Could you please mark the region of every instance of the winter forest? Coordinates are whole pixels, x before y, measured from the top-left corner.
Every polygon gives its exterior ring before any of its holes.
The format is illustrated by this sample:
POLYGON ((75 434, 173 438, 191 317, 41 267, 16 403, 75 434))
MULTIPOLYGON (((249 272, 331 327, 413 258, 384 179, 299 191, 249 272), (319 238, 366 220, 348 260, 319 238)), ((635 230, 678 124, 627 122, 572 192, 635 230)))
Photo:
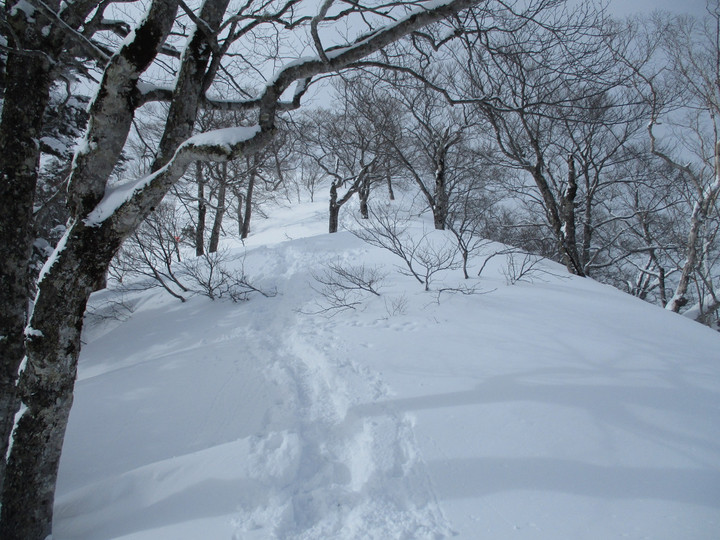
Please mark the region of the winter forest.
MULTIPOLYGON (((314 390, 296 398, 314 414, 338 400, 332 385, 343 386, 352 414, 385 419, 357 424, 379 479, 358 485, 361 467, 341 428, 302 421, 266 434, 260 446, 237 451, 247 459, 275 459, 299 437, 301 452, 291 489, 309 489, 303 462, 322 463, 330 453, 351 472, 346 487, 310 499, 283 499, 280 478, 243 486, 247 499, 260 492, 285 512, 247 510, 255 501, 235 504, 234 538, 505 538, 500 529, 473 537, 447 516, 458 510, 442 506, 443 479, 461 477, 425 466, 422 430, 443 422, 412 424, 401 407, 387 418, 380 413, 368 381, 387 368, 382 358, 413 336, 367 337, 368 350, 360 353, 362 328, 381 320, 415 329, 423 310, 454 317, 434 339, 456 342, 428 360, 418 350, 411 363, 431 372, 444 356, 460 358, 488 344, 457 345, 488 328, 511 341, 527 342, 523 354, 538 356, 539 344, 574 343, 584 353, 615 340, 635 352, 646 345, 695 371, 683 379, 688 397, 669 401, 703 423, 708 471, 695 493, 685 480, 661 485, 687 494, 683 505, 716 498, 707 515, 690 514, 697 530, 674 538, 713 538, 707 523, 718 525, 718 404, 720 304, 720 3, 710 0, 700 15, 653 11, 621 18, 603 1, 521 0, 5 0, 0 21, 0 449, 0 539, 116 538, 140 529, 91 529, 53 512, 74 507, 58 500, 58 478, 76 456, 93 450, 90 436, 63 453, 68 424, 101 405, 73 405, 76 385, 84 384, 81 349, 91 374, 102 356, 125 362, 142 334, 179 309, 206 314, 181 328, 207 327, 204 340, 236 312, 257 322, 234 345, 250 357, 257 380, 302 381, 314 390), (283 355, 336 359, 335 334, 347 337, 348 365, 337 367, 322 394, 306 369, 281 367, 283 355), (617 317, 638 313, 626 329, 572 341, 617 317), (596 320, 585 315, 597 295, 617 301, 596 320), (127 340, 116 349, 95 345, 115 332, 126 332, 127 340), (396 469, 380 467, 382 452, 406 456, 396 469), (313 234, 289 226, 312 214, 313 234), (316 353, 309 354, 303 332, 314 335, 316 353), (554 332, 536 332, 549 319, 558 320, 554 332), (346 518, 326 522, 342 506, 349 509, 346 518), (687 337, 670 346, 662 340, 676 334, 687 337), (396 500, 414 500, 412 513, 396 500), (513 330, 492 323, 506 317, 513 330), (391 445, 380 453, 374 440, 391 445)), ((532 538, 607 538, 620 536, 620 528, 564 537, 557 529, 532 538)), ((249 408, 231 410, 234 417, 252 416, 269 397, 258 397, 249 408)), ((624 389, 598 397, 597 411, 624 394, 624 389)), ((189 528, 186 538, 214 537, 213 529, 189 528)), ((177 528, 141 538, 182 538, 177 528)), ((109 484, 81 500, 109 498, 109 484)), ((318 473, 312 479, 326 487, 341 482, 318 473)), ((657 371, 645 356, 634 374, 657 371)), ((117 443, 118 459, 128 455, 131 443, 117 443)), ((221 374, 206 394, 221 396, 221 374)))

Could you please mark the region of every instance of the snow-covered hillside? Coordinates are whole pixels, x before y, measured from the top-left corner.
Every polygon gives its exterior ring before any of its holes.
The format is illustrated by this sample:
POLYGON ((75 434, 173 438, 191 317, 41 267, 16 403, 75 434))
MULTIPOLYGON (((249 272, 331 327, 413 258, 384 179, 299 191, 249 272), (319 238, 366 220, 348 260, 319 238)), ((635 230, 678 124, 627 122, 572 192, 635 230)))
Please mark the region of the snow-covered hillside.
MULTIPOLYGON (((263 288, 277 287, 278 295, 236 304, 195 297, 183 304, 156 290, 133 296, 134 312, 125 320, 90 321, 86 328, 76 395, 61 464, 54 525, 54 540, 123 538, 127 540, 238 539, 615 539, 715 539, 720 533, 720 334, 587 279, 571 278, 551 262, 529 282, 508 283, 505 257, 493 257, 481 278, 469 280, 476 294, 437 291, 466 285, 459 269, 439 275, 427 293, 417 281, 396 271, 400 259, 345 232, 326 235, 326 202, 275 210, 269 220, 258 222, 245 248, 244 270, 263 288), (389 272, 378 297, 367 293, 359 309, 320 315, 324 300, 312 287, 313 277, 331 262, 376 266, 389 272)), ((93 299, 96 311, 114 294, 104 290, 93 299)))

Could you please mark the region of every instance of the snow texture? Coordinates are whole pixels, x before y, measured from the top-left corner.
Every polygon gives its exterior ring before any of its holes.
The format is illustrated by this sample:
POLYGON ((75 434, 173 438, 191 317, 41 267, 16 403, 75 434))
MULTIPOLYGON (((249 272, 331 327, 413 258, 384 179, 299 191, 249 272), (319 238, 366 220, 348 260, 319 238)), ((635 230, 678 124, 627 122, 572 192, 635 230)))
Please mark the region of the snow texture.
POLYGON ((31 3, 26 0, 20 0, 14 5, 10 11, 10 17, 16 17, 19 12, 23 12, 27 21, 30 22, 34 22, 34 17, 36 9, 31 3))
POLYGON ((187 140, 183 145, 202 146, 219 146, 224 148, 228 151, 234 146, 252 138, 260 132, 260 126, 256 125, 248 127, 234 127, 217 129, 196 135, 187 140))
MULTIPOLYGON (((393 270, 398 261, 389 253, 367 245, 347 232, 327 235, 326 201, 271 211, 271 219, 258 222, 246 244, 245 271, 261 287, 277 286, 279 295, 238 304, 213 302, 198 296, 183 304, 152 290, 124 298, 135 310, 125 321, 101 318, 86 325, 75 399, 62 458, 55 511, 54 540, 104 539, 175 540, 204 538, 263 539, 542 539, 715 539, 720 524, 720 336, 709 329, 587 279, 568 277, 560 266, 547 262, 532 283, 505 284, 503 256, 494 257, 473 285, 486 294, 437 294, 438 287, 464 285, 459 269, 437 277, 433 293, 393 270), (311 273, 335 263, 377 265, 391 272, 379 298, 369 295, 362 309, 329 316, 304 314, 321 299, 311 287, 311 273)), ((97 315, 118 294, 106 289, 90 301, 97 315)))

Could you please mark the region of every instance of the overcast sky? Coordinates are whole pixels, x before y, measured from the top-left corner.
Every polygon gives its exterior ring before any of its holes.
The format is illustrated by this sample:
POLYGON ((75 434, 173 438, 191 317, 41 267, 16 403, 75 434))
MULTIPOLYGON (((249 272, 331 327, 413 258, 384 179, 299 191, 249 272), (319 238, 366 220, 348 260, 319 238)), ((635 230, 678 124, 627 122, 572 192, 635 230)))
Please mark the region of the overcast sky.
MULTIPOLYGON (((640 13, 648 13, 654 10, 664 10, 676 13, 687 13, 698 16, 703 16, 706 12, 707 0, 610 0, 609 5, 611 12, 618 16, 623 16, 640 13)), ((710 0, 710 2, 718 3, 718 0, 710 0)))

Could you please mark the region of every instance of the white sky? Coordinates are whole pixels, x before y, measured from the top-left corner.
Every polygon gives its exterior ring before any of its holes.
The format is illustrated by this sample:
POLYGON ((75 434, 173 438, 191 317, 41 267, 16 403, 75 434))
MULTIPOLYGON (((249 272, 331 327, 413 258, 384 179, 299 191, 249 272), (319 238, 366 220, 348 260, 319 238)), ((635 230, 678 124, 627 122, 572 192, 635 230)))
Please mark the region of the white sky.
MULTIPOLYGON (((617 16, 623 16, 642 13, 648 13, 657 10, 663 10, 675 13, 688 13, 697 16, 701 16, 706 13, 707 0, 609 0, 609 10, 617 16)), ((709 2, 717 4, 718 0, 709 0, 709 2)))

